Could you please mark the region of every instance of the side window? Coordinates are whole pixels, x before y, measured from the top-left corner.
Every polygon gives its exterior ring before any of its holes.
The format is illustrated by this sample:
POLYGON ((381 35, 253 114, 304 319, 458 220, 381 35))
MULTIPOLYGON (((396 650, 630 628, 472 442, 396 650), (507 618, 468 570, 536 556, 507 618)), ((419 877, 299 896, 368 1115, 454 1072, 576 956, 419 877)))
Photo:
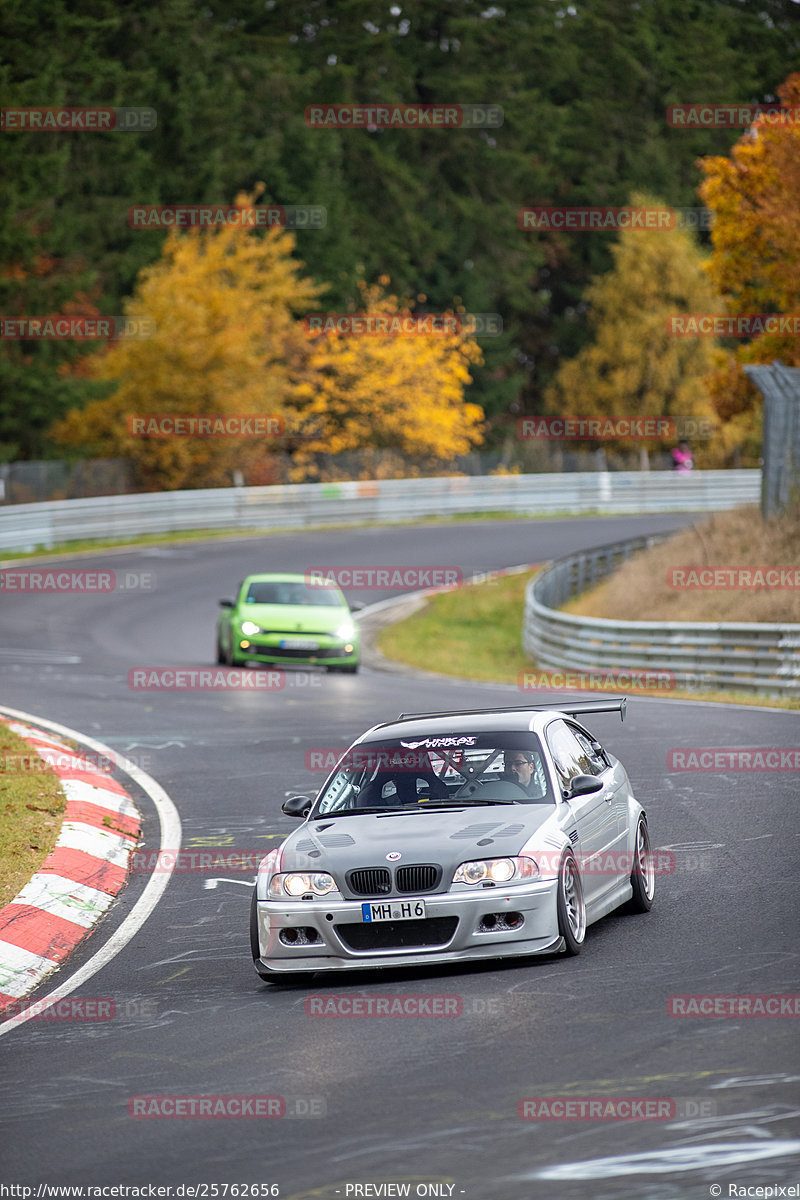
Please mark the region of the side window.
POLYGON ((558 720, 547 726, 546 739, 562 786, 567 787, 570 780, 579 774, 594 773, 586 770, 587 759, 584 749, 578 741, 573 730, 562 720, 558 720))
POLYGON ((581 730, 573 726, 569 726, 570 731, 578 742, 583 752, 585 763, 583 773, 600 776, 610 765, 599 743, 595 743, 581 730))

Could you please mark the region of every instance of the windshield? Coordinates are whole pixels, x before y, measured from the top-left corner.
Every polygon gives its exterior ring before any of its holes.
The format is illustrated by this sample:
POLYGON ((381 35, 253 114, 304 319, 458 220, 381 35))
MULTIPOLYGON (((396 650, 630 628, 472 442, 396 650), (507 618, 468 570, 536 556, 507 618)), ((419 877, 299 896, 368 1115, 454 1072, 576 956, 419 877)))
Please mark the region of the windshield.
POLYGON ((538 738, 529 732, 502 734, 489 734, 407 739, 358 745, 350 749, 320 795, 313 809, 312 818, 367 811, 427 811, 448 806, 526 803, 555 803, 538 738))
POLYGON ((299 581, 282 581, 258 581, 250 584, 245 600, 245 604, 302 605, 329 607, 344 607, 344 601, 337 589, 324 586, 311 586, 299 581))

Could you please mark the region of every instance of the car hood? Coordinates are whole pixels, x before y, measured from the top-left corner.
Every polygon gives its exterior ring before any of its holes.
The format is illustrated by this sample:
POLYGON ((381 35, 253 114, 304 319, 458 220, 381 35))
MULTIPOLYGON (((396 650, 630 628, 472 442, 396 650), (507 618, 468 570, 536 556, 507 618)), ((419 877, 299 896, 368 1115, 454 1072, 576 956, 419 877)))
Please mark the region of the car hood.
POLYGON ((239 620, 249 620, 270 631, 303 632, 335 632, 348 618, 349 614, 345 608, 309 605, 249 604, 238 608, 237 615, 239 620))
POLYGON ((445 880, 461 862, 481 858, 515 856, 536 831, 556 833, 554 806, 548 804, 479 806, 441 811, 432 810, 398 814, 368 814, 319 819, 306 823, 287 838, 282 847, 281 870, 329 871, 345 894, 345 872, 355 868, 383 866, 390 867, 432 862, 442 866, 445 880), (388 853, 400 854, 399 859, 387 860, 388 853), (552 818, 552 826, 545 827, 552 818))

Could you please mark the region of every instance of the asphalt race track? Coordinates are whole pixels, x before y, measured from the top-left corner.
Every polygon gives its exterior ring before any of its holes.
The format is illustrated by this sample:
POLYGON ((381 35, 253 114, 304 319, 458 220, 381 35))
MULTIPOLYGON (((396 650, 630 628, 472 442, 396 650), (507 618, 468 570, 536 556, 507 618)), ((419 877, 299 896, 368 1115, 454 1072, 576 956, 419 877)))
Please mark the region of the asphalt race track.
MULTIPOLYGON (((623 761, 648 814, 655 845, 675 852, 676 871, 658 879, 656 905, 647 916, 614 915, 591 927, 581 956, 313 979, 306 986, 264 985, 253 971, 247 942, 251 875, 177 871, 145 926, 75 995, 114 998, 118 1016, 106 1022, 28 1021, 0 1036, 0 1155, 7 1184, 170 1185, 201 1184, 277 1184, 282 1200, 410 1194, 484 1200, 728 1197, 729 1188, 800 1183, 799 1022, 790 1018, 672 1018, 666 1008, 670 995, 798 993, 798 774, 785 771, 702 773, 667 770, 668 751, 688 747, 792 747, 800 742, 798 713, 631 698, 626 722, 601 714, 588 723, 623 761), (149 1095, 282 1095, 292 1114, 280 1119, 137 1119, 128 1115, 129 1097, 149 1095), (675 1101, 669 1120, 521 1120, 518 1103, 529 1097, 652 1097, 675 1101), (459 997, 460 1017, 319 1019, 306 1013, 308 995, 395 995, 459 997)), ((453 565, 468 574, 556 557, 585 546, 684 524, 690 516, 466 523, 316 532, 109 553, 72 564, 153 574, 154 588, 101 595, 3 596, 0 659, 3 704, 80 731, 131 757, 166 789, 181 815, 184 848, 271 849, 294 824, 279 811, 286 793, 314 790, 325 777, 305 769, 306 750, 344 746, 367 726, 407 711, 520 703, 516 689, 363 671, 354 677, 302 671, 279 692, 132 691, 126 673, 135 666, 207 666, 213 662, 217 602, 250 570, 304 570, 311 565, 453 565)), ((136 873, 100 927, 40 995, 87 963, 130 911, 147 878, 136 873)), ((145 849, 159 847, 154 806, 131 784, 144 816, 145 849)), ((352 591, 349 598, 372 603, 388 593, 352 591)))

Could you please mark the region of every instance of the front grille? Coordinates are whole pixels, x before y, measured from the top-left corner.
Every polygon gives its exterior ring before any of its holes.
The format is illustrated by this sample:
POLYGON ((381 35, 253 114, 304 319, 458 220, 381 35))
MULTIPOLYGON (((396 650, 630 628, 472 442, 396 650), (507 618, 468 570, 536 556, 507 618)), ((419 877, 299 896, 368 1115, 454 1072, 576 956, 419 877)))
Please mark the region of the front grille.
POLYGON ((302 630, 298 629, 294 630, 289 629, 279 630, 262 629, 261 634, 255 636, 267 636, 281 638, 286 638, 299 637, 311 639, 323 639, 333 636, 330 630, 326 631, 302 630))
POLYGON ((343 647, 323 647, 316 650, 282 648, 275 646, 253 646, 246 652, 254 657, 264 656, 274 658, 289 659, 334 658, 348 657, 344 652, 343 647))
POLYGON ((389 870, 382 867, 377 868, 357 869, 347 873, 345 877, 347 885, 352 893, 367 897, 385 895, 391 893, 391 879, 389 870))
POLYGON ((441 867, 433 864, 416 864, 396 868, 395 883, 397 892, 405 894, 432 891, 438 885, 442 872, 441 867))
POLYGON ((336 925, 334 929, 347 948, 355 952, 440 947, 449 943, 454 936, 458 922, 458 917, 437 917, 418 920, 390 922, 355 923, 336 925))

